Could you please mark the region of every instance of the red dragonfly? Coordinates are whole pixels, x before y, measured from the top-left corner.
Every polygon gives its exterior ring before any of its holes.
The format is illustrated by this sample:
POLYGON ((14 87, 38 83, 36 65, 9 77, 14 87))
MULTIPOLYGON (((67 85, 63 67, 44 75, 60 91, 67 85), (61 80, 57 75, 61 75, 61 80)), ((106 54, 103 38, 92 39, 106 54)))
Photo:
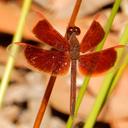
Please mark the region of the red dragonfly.
POLYGON ((67 28, 67 38, 64 38, 60 33, 56 31, 53 27, 46 19, 43 19, 39 21, 38 22, 33 29, 33 32, 38 39, 44 43, 48 44, 49 45, 53 47, 49 50, 43 49, 43 48, 25 43, 19 43, 19 45, 25 46, 24 53, 28 63, 37 69, 52 74, 52 76, 61 75, 67 73, 69 70, 70 64, 71 66, 71 90, 70 111, 72 115, 73 115, 75 107, 76 91, 76 84, 77 66, 77 62, 80 72, 84 75, 90 75, 99 74, 106 71, 112 67, 113 67, 117 57, 117 53, 116 48, 119 48, 117 46, 106 49, 101 51, 93 52, 92 51, 100 42, 103 38, 105 34, 104 30, 103 29, 99 23, 95 20, 92 23, 82 40, 80 44, 76 36, 80 34, 80 30, 77 26, 67 28))

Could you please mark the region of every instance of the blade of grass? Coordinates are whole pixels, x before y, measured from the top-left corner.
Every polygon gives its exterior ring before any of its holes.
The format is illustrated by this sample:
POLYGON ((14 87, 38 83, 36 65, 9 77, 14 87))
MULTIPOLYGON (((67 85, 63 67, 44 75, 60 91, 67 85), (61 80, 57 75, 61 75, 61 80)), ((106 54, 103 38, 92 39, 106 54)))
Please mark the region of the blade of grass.
MULTIPOLYGON (((1 108, 3 103, 4 97, 8 86, 9 80, 10 82, 10 78, 14 65, 15 61, 15 57, 16 57, 19 50, 19 46, 14 44, 13 43, 10 53, 6 66, 5 71, 3 77, 1 81, 0 92, 0 106, 1 108)), ((19 42, 21 41, 24 27, 26 18, 31 4, 32 0, 24 0, 23 6, 22 8, 21 15, 17 29, 13 39, 12 42, 19 42)))
MULTIPOLYGON (((117 70, 112 71, 114 72, 110 72, 106 75, 101 88, 99 92, 95 102, 93 108, 86 121, 86 125, 85 123, 84 128, 93 128, 94 122, 95 124, 96 119, 100 112, 103 106, 103 104, 108 96, 109 94, 110 89, 111 91, 111 87, 114 88, 114 87, 116 84, 116 83, 118 80, 124 68, 128 62, 127 63, 128 56, 119 70, 118 68, 115 69, 118 69, 118 74, 117 71, 117 70), (114 75, 116 75, 117 72, 117 76, 114 79, 114 75)), ((125 45, 127 43, 128 39, 127 34, 128 36, 128 24, 125 28, 123 35, 121 36, 120 43, 121 44, 125 45)), ((119 62, 122 56, 123 52, 123 50, 120 50, 118 54, 119 54, 119 56, 115 67, 118 66, 118 62, 119 62)))
POLYGON ((115 17, 115 15, 116 15, 120 5, 121 1, 122 0, 116 0, 113 7, 110 15, 106 24, 104 28, 106 33, 104 38, 98 46, 97 45, 96 51, 98 51, 102 49, 106 40, 107 37, 110 31, 113 21, 115 17))
MULTIPOLYGON (((112 24, 113 21, 119 8, 121 1, 122 0, 116 0, 113 7, 110 15, 107 21, 105 26, 106 26, 104 30, 105 30, 105 34, 104 38, 101 42, 102 45, 101 45, 96 49, 97 51, 102 49, 103 46, 110 31, 112 24)), ((84 81, 78 93, 77 101, 76 102, 75 117, 76 117, 81 103, 84 96, 86 92, 87 87, 90 80, 90 76, 86 77, 85 77, 84 81)), ((72 116, 70 116, 67 122, 66 127, 67 128, 71 128, 73 123, 73 119, 70 117, 72 116)))
MULTIPOLYGON (((113 81, 111 87, 109 94, 111 94, 111 93, 115 87, 118 81, 121 76, 121 75, 128 63, 128 55, 127 55, 124 60, 123 64, 121 66, 118 70, 117 73, 116 73, 113 81)), ((128 40, 128 24, 127 24, 123 33, 121 37, 119 42, 121 42, 119 43, 123 45, 127 44, 128 40)), ((121 51, 120 56, 123 55, 123 51, 121 51)))
POLYGON ((111 95, 112 92, 116 86, 124 70, 128 65, 128 54, 125 58, 125 59, 123 63, 117 72, 115 76, 111 85, 111 86, 108 96, 111 95))
POLYGON ((107 79, 104 80, 104 84, 103 84, 97 97, 95 103, 91 112, 90 113, 88 118, 87 119, 86 121, 85 119, 86 124, 85 124, 84 128, 93 128, 93 126, 99 113, 102 106, 104 102, 103 97, 105 99, 106 98, 106 94, 108 93, 109 88, 108 84, 108 80, 110 80, 110 82, 113 78, 113 74, 114 73, 110 72, 107 78, 107 79))
MULTIPOLYGON (((115 87, 121 76, 124 70, 128 63, 128 55, 127 55, 124 60, 125 61, 121 64, 120 68, 116 68, 118 69, 114 72, 113 73, 113 80, 108 83, 111 84, 111 88, 110 88, 108 96, 110 95, 115 87)), ((128 23, 125 27, 125 29, 122 35, 121 36, 120 40, 119 41, 121 45, 127 45, 128 39, 128 23)), ((126 52, 122 49, 121 48, 119 55, 120 53, 119 58, 119 62, 120 60, 120 59, 123 55, 123 52, 126 52)), ((108 74, 109 76, 109 72, 106 76, 106 78, 108 74)))

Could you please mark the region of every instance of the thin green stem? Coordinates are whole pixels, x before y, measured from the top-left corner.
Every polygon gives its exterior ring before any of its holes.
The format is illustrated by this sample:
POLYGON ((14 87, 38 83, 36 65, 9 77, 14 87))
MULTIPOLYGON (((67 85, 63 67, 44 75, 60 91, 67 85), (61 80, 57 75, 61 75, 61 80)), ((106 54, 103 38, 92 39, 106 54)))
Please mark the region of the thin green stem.
MULTIPOLYGON (((2 107, 3 102, 4 98, 8 85, 8 84, 10 80, 11 75, 14 65, 15 61, 15 57, 16 57, 19 50, 19 46, 15 44, 13 44, 11 49, 10 53, 6 66, 4 74, 1 82, 0 91, 0 107, 2 107)), ((19 22, 18 27, 15 34, 13 39, 12 42, 19 42, 21 41, 24 27, 27 15, 29 11, 29 10, 32 0, 24 0, 23 7, 22 6, 21 16, 19 22)))
MULTIPOLYGON (((85 124, 84 128, 93 128, 93 126, 99 113, 102 106, 104 102, 103 98, 104 96, 104 100, 105 99, 108 92, 108 88, 109 90, 108 86, 110 85, 106 84, 105 83, 105 82, 108 83, 107 81, 109 80, 105 79, 104 82, 104 84, 103 84, 97 97, 95 103, 91 112, 89 115, 89 116, 85 122, 87 123, 85 124)), ((113 72, 109 73, 108 79, 111 81, 113 77, 113 73, 111 73, 113 72)))
POLYGON ((109 33, 114 19, 116 15, 119 8, 120 4, 122 0, 116 0, 113 7, 110 15, 108 19, 104 28, 106 33, 105 32, 105 37, 104 38, 101 42, 96 49, 97 51, 101 50, 104 45, 104 44, 109 33))
MULTIPOLYGON (((120 64, 120 61, 124 51, 122 50, 124 49, 121 49, 118 54, 118 57, 117 61, 115 68, 116 70, 113 70, 113 72, 109 72, 106 76, 104 80, 101 88, 97 97, 93 108, 88 118, 85 126, 83 127, 86 128, 92 128, 94 124, 96 119, 102 108, 103 104, 106 100, 108 96, 108 94, 109 96, 118 81, 124 69, 128 63, 128 56, 126 56, 126 58, 124 59, 126 59, 120 68, 118 70, 118 67, 116 69, 116 65, 117 67, 119 62, 120 64)), ((122 35, 120 40, 120 44, 124 44, 123 45, 127 44, 128 39, 127 34, 128 36, 128 24, 125 28, 123 35, 122 35)))
POLYGON ((124 62, 123 63, 117 72, 112 82, 111 87, 109 93, 108 97, 110 95, 111 95, 112 92, 116 86, 123 72, 126 67, 127 65, 128 67, 128 56, 126 56, 124 62))
MULTIPOLYGON (((105 27, 104 31, 105 29, 105 34, 104 38, 101 42, 102 45, 98 46, 97 50, 96 48, 97 51, 102 49, 102 48, 107 37, 109 32, 110 32, 110 31, 112 24, 113 21, 119 8, 119 7, 121 0, 116 0, 112 9, 110 16, 107 21, 105 27)), ((78 93, 77 101, 76 102, 75 117, 76 117, 81 103, 84 96, 86 92, 88 84, 90 80, 90 76, 86 77, 85 77, 84 81, 78 93)), ((67 128, 71 128, 71 127, 73 123, 73 120, 70 116, 67 122, 66 127, 67 128)))
MULTIPOLYGON (((117 71, 116 74, 113 74, 114 78, 112 83, 111 88, 109 92, 110 95, 111 93, 115 87, 120 78, 121 75, 128 63, 128 55, 127 55, 124 60, 123 64, 121 66, 117 71)), ((128 24, 127 24, 123 33, 121 37, 119 42, 120 42, 121 45, 123 45, 127 44, 128 40, 128 24)), ((122 49, 119 54, 120 54, 119 57, 120 59, 121 57, 122 56, 124 51, 122 49)))

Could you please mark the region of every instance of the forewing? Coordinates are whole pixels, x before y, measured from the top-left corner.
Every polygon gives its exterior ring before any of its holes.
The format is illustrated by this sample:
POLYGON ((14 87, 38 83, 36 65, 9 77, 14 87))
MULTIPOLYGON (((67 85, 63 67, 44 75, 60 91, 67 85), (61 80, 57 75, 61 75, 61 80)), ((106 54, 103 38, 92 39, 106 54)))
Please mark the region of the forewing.
POLYGON ((60 52, 55 50, 45 50, 35 47, 31 46, 27 46, 24 51, 26 59, 27 59, 28 63, 40 71, 43 71, 49 73, 56 74, 54 75, 61 74, 65 74, 68 70, 70 65, 70 61, 69 56, 68 54, 64 52, 60 52))
POLYGON ((43 19, 44 20, 40 20, 33 29, 33 33, 34 33, 36 37, 45 43, 46 43, 51 46, 52 46, 56 49, 60 51, 68 51, 69 49, 69 45, 67 40, 60 34, 55 30, 47 20, 43 19))
POLYGON ((105 33, 102 27, 99 23, 100 22, 98 22, 94 20, 91 25, 87 32, 86 33, 80 45, 80 51, 83 53, 97 46, 103 38, 105 33))
POLYGON ((113 67, 116 61, 117 55, 116 47, 111 47, 113 48, 106 49, 101 51, 88 54, 84 55, 81 55, 79 59, 79 69, 82 74, 87 75, 94 75, 102 73, 108 70, 112 67, 113 67))

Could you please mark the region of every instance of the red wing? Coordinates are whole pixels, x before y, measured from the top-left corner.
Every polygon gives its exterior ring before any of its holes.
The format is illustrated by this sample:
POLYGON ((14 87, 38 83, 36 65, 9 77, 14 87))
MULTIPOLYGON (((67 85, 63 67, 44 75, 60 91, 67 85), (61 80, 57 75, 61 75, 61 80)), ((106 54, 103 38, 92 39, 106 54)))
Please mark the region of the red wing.
POLYGON ((37 69, 41 71, 48 72, 46 73, 60 74, 64 74, 68 71, 70 64, 70 62, 69 55, 64 52, 60 52, 55 50, 50 50, 52 51, 45 50, 35 47, 31 46, 27 46, 24 51, 26 59, 27 59, 28 63, 37 69))
POLYGON ((86 33, 80 45, 80 51, 83 53, 97 46, 103 38, 105 34, 105 33, 102 27, 98 22, 94 20, 91 25, 87 32, 86 33))
POLYGON ((90 74, 94 75, 102 73, 106 71, 112 67, 114 66, 117 56, 117 54, 116 47, 111 47, 113 48, 106 49, 101 51, 88 54, 84 55, 81 55, 79 59, 79 68, 81 73, 85 75, 89 75, 90 74))
POLYGON ((45 43, 46 43, 51 46, 52 46, 58 50, 61 51, 65 51, 69 50, 69 45, 67 40, 52 27, 48 21, 44 19, 45 20, 40 20, 33 29, 33 33, 34 33, 36 37, 45 43))

